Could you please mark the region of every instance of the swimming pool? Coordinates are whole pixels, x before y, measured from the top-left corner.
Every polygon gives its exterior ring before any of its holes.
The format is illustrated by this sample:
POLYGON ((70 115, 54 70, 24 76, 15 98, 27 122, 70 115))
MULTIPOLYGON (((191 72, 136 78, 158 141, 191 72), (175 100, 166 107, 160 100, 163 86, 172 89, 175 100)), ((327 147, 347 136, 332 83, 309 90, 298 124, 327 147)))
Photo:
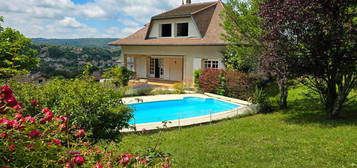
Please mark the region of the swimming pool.
POLYGON ((180 119, 184 119, 202 116, 213 114, 230 110, 240 107, 239 105, 229 103, 215 99, 211 98, 188 97, 184 97, 186 98, 176 100, 172 100, 152 102, 131 104, 127 105, 134 110, 134 117, 130 120, 129 124, 141 124, 157 122, 177 120, 180 119))

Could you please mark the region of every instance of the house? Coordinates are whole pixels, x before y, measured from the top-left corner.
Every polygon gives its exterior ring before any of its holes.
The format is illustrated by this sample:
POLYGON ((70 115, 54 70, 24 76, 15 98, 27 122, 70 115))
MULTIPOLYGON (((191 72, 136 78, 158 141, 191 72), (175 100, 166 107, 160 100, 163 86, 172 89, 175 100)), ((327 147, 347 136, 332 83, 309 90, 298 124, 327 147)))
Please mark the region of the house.
POLYGON ((141 29, 129 36, 125 38, 109 43, 109 45, 122 47, 122 53, 120 62, 130 69, 136 72, 137 78, 157 79, 175 81, 182 81, 191 84, 193 83, 193 74, 195 70, 207 68, 223 69, 224 65, 222 62, 223 56, 222 52, 225 48, 226 44, 221 38, 221 34, 224 33, 224 29, 220 26, 221 21, 220 14, 224 7, 222 2, 218 1, 201 3, 193 3, 189 0, 186 3, 176 8, 152 17, 150 23, 146 25, 141 29))

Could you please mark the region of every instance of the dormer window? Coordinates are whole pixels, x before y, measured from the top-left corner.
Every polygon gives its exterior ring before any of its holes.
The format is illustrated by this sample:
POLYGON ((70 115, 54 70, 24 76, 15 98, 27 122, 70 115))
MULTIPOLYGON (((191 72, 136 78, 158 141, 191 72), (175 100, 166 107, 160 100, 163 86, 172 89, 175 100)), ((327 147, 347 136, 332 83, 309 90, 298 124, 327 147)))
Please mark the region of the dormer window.
POLYGON ((188 34, 189 24, 187 23, 177 23, 176 26, 177 32, 176 36, 180 37, 184 36, 188 36, 188 34))
POLYGON ((161 24, 161 37, 171 37, 172 35, 172 25, 170 24, 161 24))

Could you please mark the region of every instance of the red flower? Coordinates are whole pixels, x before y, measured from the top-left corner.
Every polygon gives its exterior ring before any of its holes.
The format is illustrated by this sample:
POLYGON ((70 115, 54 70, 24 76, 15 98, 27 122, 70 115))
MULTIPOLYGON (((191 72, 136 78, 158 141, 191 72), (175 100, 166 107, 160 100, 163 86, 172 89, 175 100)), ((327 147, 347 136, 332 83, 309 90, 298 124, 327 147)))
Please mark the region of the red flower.
POLYGON ((38 137, 41 135, 41 132, 37 130, 34 130, 32 131, 27 135, 31 138, 38 137))
POLYGON ((103 167, 98 161, 95 166, 92 167, 94 168, 103 168, 103 167))
POLYGON ((26 147, 29 151, 30 150, 35 149, 33 148, 35 147, 31 144, 26 147))
POLYGON ((15 115, 15 117, 18 121, 19 120, 22 118, 22 114, 18 113, 15 115))
POLYGON ((36 122, 35 118, 31 117, 32 116, 27 116, 26 118, 25 116, 25 121, 28 122, 32 123, 30 124, 35 124, 36 122))
POLYGON ((77 164, 82 164, 86 161, 85 160, 82 156, 76 156, 75 158, 74 156, 73 162, 77 164))
POLYGON ((106 167, 107 167, 111 168, 112 166, 112 165, 109 161, 106 165, 106 167))
POLYGON ((120 158, 118 158, 119 163, 123 165, 125 167, 130 161, 130 159, 134 157, 134 155, 122 153, 120 158))
POLYGON ((170 168, 170 165, 168 163, 164 163, 162 166, 162 168, 170 168))
POLYGON ((43 108, 42 111, 44 113, 52 111, 50 109, 46 107, 47 108, 43 108))
POLYGON ((77 130, 74 135, 78 138, 84 136, 85 135, 85 131, 82 129, 78 130, 77 130))
POLYGON ((15 150, 15 146, 17 145, 13 144, 9 146, 9 150, 12 152, 16 151, 15 150))
POLYGON ((21 111, 22 109, 21 105, 19 104, 18 104, 13 107, 16 111, 21 111))
POLYGON ((31 102, 31 106, 35 107, 39 105, 39 101, 37 100, 32 100, 31 102))
POLYGON ((5 138, 9 135, 5 132, 1 134, 0 135, 1 138, 5 138))
POLYGON ((16 98, 12 95, 8 97, 7 98, 6 96, 4 101, 8 106, 13 107, 17 105, 18 104, 16 98))
POLYGON ((148 163, 148 162, 147 158, 140 158, 140 162, 144 164, 148 163))
POLYGON ((56 121, 60 121, 65 122, 68 120, 68 117, 62 116, 57 116, 53 119, 56 121))
POLYGON ((7 95, 12 94, 12 90, 11 89, 8 85, 5 85, 0 88, 0 92, 2 92, 7 95))
POLYGON ((3 119, 0 119, 0 124, 6 124, 10 121, 5 118, 1 118, 3 119))
POLYGON ((2 166, 2 168, 11 168, 8 166, 2 166))
POLYGON ((8 128, 15 128, 13 127, 17 128, 19 125, 17 120, 14 120, 10 121, 5 119, 4 123, 2 124, 6 124, 8 128))
POLYGON ((61 141, 57 139, 53 139, 52 142, 56 144, 58 146, 62 146, 62 145, 61 141))
POLYGON ((60 124, 59 127, 61 131, 63 131, 67 130, 67 128, 65 124, 60 124))
POLYGON ((66 162, 66 167, 64 168, 73 168, 74 166, 72 162, 66 162))

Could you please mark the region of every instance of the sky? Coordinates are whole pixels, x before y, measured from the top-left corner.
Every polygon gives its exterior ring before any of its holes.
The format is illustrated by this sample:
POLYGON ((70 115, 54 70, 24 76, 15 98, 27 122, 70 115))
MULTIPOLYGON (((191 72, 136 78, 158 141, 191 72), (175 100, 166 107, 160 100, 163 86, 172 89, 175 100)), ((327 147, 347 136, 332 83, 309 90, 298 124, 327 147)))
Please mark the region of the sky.
MULTIPOLYGON (((4 16, 5 22, 0 24, 5 27, 9 27, 17 29, 26 36, 32 38, 122 38, 127 36, 139 29, 149 22, 151 17, 162 12, 166 11, 181 5, 182 0, 0 0, 0 16, 4 16)), ((211 1, 213 0, 192 0, 192 3, 211 1)))

